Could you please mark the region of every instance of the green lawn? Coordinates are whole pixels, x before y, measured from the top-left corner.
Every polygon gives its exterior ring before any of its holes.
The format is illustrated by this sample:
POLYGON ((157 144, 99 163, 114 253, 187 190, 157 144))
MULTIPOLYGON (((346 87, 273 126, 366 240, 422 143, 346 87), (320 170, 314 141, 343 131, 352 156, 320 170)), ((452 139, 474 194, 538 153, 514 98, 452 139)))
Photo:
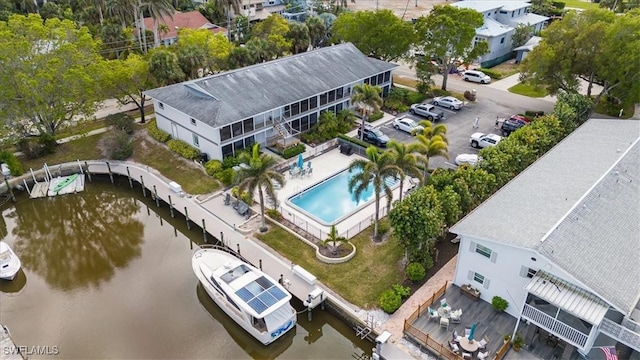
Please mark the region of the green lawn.
POLYGON ((537 89, 527 84, 519 83, 508 89, 508 91, 514 93, 530 97, 538 98, 548 96, 547 92, 543 89, 537 89))
POLYGON ((45 163, 49 165, 53 165, 78 160, 88 160, 99 159, 103 157, 97 145, 98 141, 106 134, 97 134, 99 135, 88 136, 57 146, 56 153, 35 159, 28 159, 24 157, 19 158, 23 165, 25 172, 27 172, 29 168, 36 169, 41 169, 45 163))
POLYGON ((103 128, 107 126, 105 119, 99 119, 97 120, 88 120, 81 122, 77 125, 65 128, 60 131, 56 133, 56 139, 61 139, 75 135, 85 134, 93 130, 103 128))
POLYGON ((278 226, 272 225, 269 232, 256 236, 261 240, 288 259, 296 259, 295 263, 301 266, 315 275, 322 282, 348 301, 362 308, 372 308, 378 306, 378 300, 382 292, 390 288, 394 284, 401 284, 403 280, 403 275, 399 268, 398 264, 403 255, 401 247, 392 239, 382 244, 373 244, 371 240, 372 228, 366 230, 351 240, 357 250, 356 256, 346 263, 331 265, 318 261, 315 256, 315 250, 278 226))
POLYGON ((593 8, 599 8, 599 4, 591 2, 578 0, 561 0, 565 3, 565 7, 570 8, 588 9, 593 8))

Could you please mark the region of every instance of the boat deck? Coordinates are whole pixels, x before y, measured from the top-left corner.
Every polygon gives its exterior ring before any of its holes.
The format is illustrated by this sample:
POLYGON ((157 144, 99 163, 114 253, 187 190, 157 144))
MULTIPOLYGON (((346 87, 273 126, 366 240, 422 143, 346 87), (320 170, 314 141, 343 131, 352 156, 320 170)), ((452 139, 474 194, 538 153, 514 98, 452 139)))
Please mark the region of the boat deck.
POLYGON ((85 178, 84 174, 79 174, 75 180, 75 181, 64 187, 57 192, 54 191, 57 185, 64 181, 70 177, 60 177, 54 178, 50 181, 40 182, 35 183, 30 195, 31 198, 39 198, 48 196, 52 196, 75 193, 79 192, 84 191, 85 183, 85 178))

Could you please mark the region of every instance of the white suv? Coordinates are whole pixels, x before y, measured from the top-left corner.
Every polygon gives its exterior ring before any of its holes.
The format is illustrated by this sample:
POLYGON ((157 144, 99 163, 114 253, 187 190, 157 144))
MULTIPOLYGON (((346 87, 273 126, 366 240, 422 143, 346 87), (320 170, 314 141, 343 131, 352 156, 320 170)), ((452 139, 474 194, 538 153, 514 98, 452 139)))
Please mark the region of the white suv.
POLYGON ((471 135, 470 140, 470 145, 475 148, 483 148, 497 145, 501 141, 502 137, 498 135, 494 134, 486 134, 477 132, 471 135))
POLYGON ((491 82, 491 78, 487 75, 480 71, 474 70, 466 70, 463 74, 463 80, 468 81, 475 82, 483 84, 487 84, 491 82))

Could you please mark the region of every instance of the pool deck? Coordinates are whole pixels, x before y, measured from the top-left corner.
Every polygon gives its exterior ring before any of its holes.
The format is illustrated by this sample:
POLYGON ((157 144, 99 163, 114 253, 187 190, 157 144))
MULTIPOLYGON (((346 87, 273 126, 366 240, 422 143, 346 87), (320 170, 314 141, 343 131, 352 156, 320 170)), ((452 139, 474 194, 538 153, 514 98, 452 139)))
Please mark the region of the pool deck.
MULTIPOLYGON (((323 225, 311 217, 305 214, 287 202, 288 198, 348 168, 352 161, 363 158, 355 154, 347 155, 343 154, 336 148, 316 157, 311 160, 313 170, 311 175, 299 176, 290 176, 288 171, 285 175, 286 183, 281 189, 277 190, 277 197, 283 217, 309 233, 321 239, 326 238, 326 234, 330 231, 330 226, 323 225)), ((375 212, 374 201, 371 202, 347 216, 336 224, 336 228, 341 235, 350 238, 354 236, 372 223, 375 212)), ((382 197, 380 207, 380 217, 386 214, 387 197, 382 197)), ((393 192, 395 201, 399 196, 398 186, 393 192)), ((297 164, 297 158, 293 158, 288 164, 297 164)), ((410 185, 406 179, 403 190, 406 190, 410 185)), ((307 161, 305 160, 305 169, 307 161)))

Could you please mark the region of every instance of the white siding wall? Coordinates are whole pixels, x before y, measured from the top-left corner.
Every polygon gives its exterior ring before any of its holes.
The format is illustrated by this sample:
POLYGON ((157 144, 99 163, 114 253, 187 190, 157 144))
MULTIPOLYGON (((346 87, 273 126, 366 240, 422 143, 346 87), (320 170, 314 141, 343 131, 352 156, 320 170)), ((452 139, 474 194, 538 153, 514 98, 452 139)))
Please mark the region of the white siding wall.
POLYGON ((459 246, 458 259, 454 280, 454 284, 459 286, 470 283, 481 290, 481 299, 490 303, 493 297, 497 295, 507 300, 509 304, 506 312, 515 317, 519 316, 523 303, 526 299, 525 285, 531 280, 526 275, 526 268, 545 271, 582 287, 588 289, 574 278, 530 249, 518 248, 488 241, 484 241, 465 236, 462 236, 459 246), (488 258, 472 250, 472 243, 484 246, 492 250, 492 257, 488 258), (488 286, 486 287, 473 280, 469 280, 469 271, 476 272, 484 276, 488 281, 488 286))

